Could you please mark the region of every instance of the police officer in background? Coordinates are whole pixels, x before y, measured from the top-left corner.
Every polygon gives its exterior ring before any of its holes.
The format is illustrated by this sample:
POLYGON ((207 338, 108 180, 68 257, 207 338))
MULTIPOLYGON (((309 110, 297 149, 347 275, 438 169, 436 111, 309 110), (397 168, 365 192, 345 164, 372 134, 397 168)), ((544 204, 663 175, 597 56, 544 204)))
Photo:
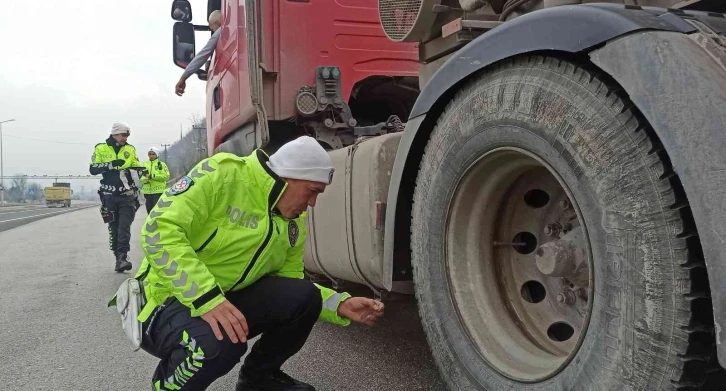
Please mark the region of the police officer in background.
POLYGON ((92 157, 89 170, 92 175, 102 174, 101 184, 99 194, 102 204, 102 213, 104 220, 109 225, 110 247, 116 257, 115 272, 122 272, 130 270, 132 266, 127 255, 130 249, 130 229, 137 210, 140 205, 138 198, 140 183, 138 183, 138 172, 134 169, 140 169, 141 164, 138 159, 135 148, 126 142, 130 134, 130 127, 126 123, 117 122, 112 125, 111 136, 103 143, 96 144, 92 157))
POLYGON ((143 164, 144 170, 140 179, 143 185, 142 192, 144 194, 147 213, 150 213, 162 194, 166 189, 166 182, 170 179, 170 174, 167 165, 158 158, 157 148, 152 147, 148 152, 148 156, 149 160, 143 164))

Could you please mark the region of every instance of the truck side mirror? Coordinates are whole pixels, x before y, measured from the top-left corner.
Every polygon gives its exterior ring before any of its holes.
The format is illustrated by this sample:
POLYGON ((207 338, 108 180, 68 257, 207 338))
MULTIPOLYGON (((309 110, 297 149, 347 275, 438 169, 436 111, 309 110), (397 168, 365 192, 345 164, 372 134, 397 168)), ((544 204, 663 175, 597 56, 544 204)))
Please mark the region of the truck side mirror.
POLYGON ((192 24, 181 22, 175 22, 173 29, 173 52, 174 64, 181 68, 185 69, 194 57, 196 52, 195 49, 195 36, 194 27, 192 24))
POLYGON ((179 21, 188 23, 192 21, 192 10, 189 1, 183 0, 175 0, 172 5, 171 14, 172 19, 179 21))

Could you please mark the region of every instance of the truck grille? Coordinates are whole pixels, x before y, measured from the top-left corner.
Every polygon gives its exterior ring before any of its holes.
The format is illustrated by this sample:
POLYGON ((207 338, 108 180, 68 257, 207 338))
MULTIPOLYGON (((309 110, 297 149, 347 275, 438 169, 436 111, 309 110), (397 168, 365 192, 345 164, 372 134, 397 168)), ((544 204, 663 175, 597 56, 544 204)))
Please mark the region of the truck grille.
POLYGON ((384 31, 391 40, 399 42, 404 40, 409 34, 413 28, 420 14, 424 0, 379 0, 379 18, 384 31))

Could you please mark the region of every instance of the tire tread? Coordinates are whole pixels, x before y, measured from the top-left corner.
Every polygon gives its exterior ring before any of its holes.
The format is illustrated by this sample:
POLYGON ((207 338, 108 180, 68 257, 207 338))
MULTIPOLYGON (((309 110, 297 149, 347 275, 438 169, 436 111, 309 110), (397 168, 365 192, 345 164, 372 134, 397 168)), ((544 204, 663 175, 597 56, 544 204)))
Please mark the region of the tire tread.
MULTIPOLYGON (((511 69, 515 67, 544 69, 561 74, 575 80, 607 105, 615 114, 620 124, 615 135, 600 135, 600 137, 622 137, 624 148, 634 148, 642 153, 644 160, 656 179, 661 209, 650 221, 666 221, 675 258, 680 260, 675 281, 682 284, 681 299, 676 305, 678 325, 673 331, 672 345, 676 350, 677 361, 668 384, 673 390, 701 389, 706 382, 706 375, 720 370, 715 357, 715 345, 713 324, 705 321, 709 316, 698 316, 698 311, 711 306, 710 293, 703 254, 693 220, 692 213, 679 178, 675 172, 665 149, 652 128, 619 85, 589 64, 573 62, 565 59, 535 55, 528 55, 505 60, 491 66, 478 77, 456 92, 441 114, 424 151, 424 156, 436 154, 439 149, 446 148, 440 128, 455 112, 463 97, 467 96, 478 86, 477 81, 511 69)), ((414 211, 417 204, 421 204, 428 190, 419 186, 420 182, 417 178, 413 201, 411 233, 413 239, 420 231, 414 211)), ((450 368, 440 368, 457 377, 448 380, 450 387, 460 389, 472 387, 466 378, 450 368)), ((431 170, 424 166, 426 158, 419 163, 418 176, 430 175, 431 170)), ((419 305, 422 319, 428 319, 424 307, 419 305)), ((426 334, 432 349, 437 349, 436 343, 426 334)), ((414 261, 414 274, 417 278, 421 272, 414 261)), ((411 247, 412 258, 416 259, 418 249, 411 247)), ((421 301, 420 290, 416 289, 417 300, 421 301)))

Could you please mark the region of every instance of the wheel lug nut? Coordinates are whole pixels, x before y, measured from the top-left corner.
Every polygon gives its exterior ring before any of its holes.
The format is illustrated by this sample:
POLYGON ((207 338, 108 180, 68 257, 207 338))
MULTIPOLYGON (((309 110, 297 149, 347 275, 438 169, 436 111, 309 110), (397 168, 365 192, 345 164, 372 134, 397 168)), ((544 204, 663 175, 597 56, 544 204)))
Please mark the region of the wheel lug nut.
POLYGON ((563 199, 559 204, 562 209, 568 209, 570 207, 570 203, 568 199, 563 199))
POLYGON ((573 291, 565 291, 565 292, 559 293, 557 296, 557 301, 561 303, 570 305, 575 303, 576 298, 573 291))
POLYGON ((553 224, 548 224, 544 229, 544 233, 549 236, 553 236, 551 237, 557 236, 560 232, 562 228, 559 223, 555 223, 553 224))

